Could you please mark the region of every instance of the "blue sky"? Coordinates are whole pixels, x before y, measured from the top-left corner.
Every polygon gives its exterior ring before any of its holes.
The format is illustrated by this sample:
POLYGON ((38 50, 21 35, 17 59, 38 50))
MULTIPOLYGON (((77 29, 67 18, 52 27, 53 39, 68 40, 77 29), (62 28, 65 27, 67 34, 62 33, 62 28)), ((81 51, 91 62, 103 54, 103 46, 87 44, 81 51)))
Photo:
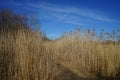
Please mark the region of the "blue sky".
POLYGON ((120 29, 120 0, 0 0, 0 8, 9 8, 13 10, 14 12, 22 14, 29 16, 33 16, 37 17, 41 26, 42 31, 44 31, 48 37, 52 38, 56 38, 60 36, 65 32, 68 31, 72 31, 76 28, 82 27, 86 29, 87 28, 95 28, 98 33, 99 31, 99 30, 103 29, 106 31, 111 31, 114 29, 120 29))

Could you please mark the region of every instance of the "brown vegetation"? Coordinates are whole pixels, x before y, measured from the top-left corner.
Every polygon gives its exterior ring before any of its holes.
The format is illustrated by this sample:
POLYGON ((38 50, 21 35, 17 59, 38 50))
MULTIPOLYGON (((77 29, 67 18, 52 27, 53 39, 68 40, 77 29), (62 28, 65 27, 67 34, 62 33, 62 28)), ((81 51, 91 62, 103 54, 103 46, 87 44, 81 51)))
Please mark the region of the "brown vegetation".
MULTIPOLYGON (((9 14, 4 13, 4 14, 0 13, 0 76, 0 80, 102 80, 100 79, 107 80, 120 80, 120 45, 118 41, 120 40, 119 33, 119 31, 113 31, 113 33, 106 33, 102 31, 101 35, 97 35, 95 31, 96 30, 86 30, 78 29, 74 32, 69 33, 65 33, 62 37, 57 40, 52 41, 48 39, 42 35, 42 32, 35 31, 29 28, 26 21, 25 23, 22 19, 21 19, 16 22, 14 23, 17 19, 13 17, 14 15, 12 13, 8 13, 9 14), (5 20, 3 20, 4 18, 1 14, 7 16, 7 15, 11 17, 11 14, 13 15, 12 18, 14 22, 7 22, 5 21, 9 20, 8 16, 5 20), (24 23, 19 22, 20 20, 24 22, 25 25, 21 25, 24 23)), ((18 17, 20 17, 21 18, 22 17, 18 15, 18 17)))

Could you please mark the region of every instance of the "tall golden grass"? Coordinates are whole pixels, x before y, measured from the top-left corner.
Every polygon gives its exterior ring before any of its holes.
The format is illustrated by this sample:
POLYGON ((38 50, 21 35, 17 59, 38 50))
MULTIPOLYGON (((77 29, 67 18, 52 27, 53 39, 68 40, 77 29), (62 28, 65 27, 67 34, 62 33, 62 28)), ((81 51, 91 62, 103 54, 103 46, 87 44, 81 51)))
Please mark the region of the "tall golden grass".
POLYGON ((15 35, 6 34, 6 36, 1 35, 0 40, 0 80, 52 80, 55 74, 53 74, 58 72, 55 64, 53 60, 46 50, 46 49, 42 42, 41 37, 37 35, 39 33, 30 34, 32 33, 25 33, 20 31, 15 35))
MULTIPOLYGON (((119 77, 120 75, 120 43, 112 40, 111 41, 107 41, 107 39, 104 39, 104 36, 106 35, 103 33, 100 34, 104 34, 102 37, 97 35, 96 33, 89 30, 81 33, 81 31, 77 31, 74 33, 70 33, 66 34, 59 40, 54 43, 55 47, 54 48, 56 51, 55 55, 57 55, 57 58, 56 58, 60 63, 68 68, 80 76, 82 73, 84 77, 92 77, 90 76, 97 78, 103 77, 105 78, 109 77, 110 78, 118 79, 118 75, 119 77)), ((119 33, 115 35, 113 36, 118 36, 119 33)), ((110 36, 114 34, 112 33, 111 33, 110 36)), ((113 39, 112 37, 111 39, 113 39)))
MULTIPOLYGON (((8 11, 6 15, 6 13, 0 13, 1 20, 0 21, 0 80, 56 80, 59 75, 63 74, 64 75, 60 77, 66 77, 60 68, 58 68, 62 66, 64 69, 71 70, 67 72, 70 72, 75 73, 77 76, 86 78, 88 80, 90 79, 94 80, 109 79, 116 80, 120 80, 120 30, 115 31, 114 29, 112 33, 107 33, 102 30, 99 36, 94 30, 87 29, 89 30, 78 29, 74 32, 66 33, 60 38, 56 40, 51 40, 47 39, 42 32, 32 30, 27 23, 28 22, 24 22, 25 17, 22 18, 21 16, 17 15, 9 15, 8 11), (12 24, 12 20, 9 19, 13 19, 13 23, 12 24)), ((58 80, 64 80, 64 78, 62 78, 58 80)), ((66 76, 70 78, 72 77, 70 76, 66 76)))
POLYGON ((120 73, 120 43, 111 41, 109 42, 104 42, 106 41, 97 37, 99 36, 94 36, 87 32, 82 33, 82 35, 78 30, 74 33, 70 33, 66 34, 59 39, 58 40, 44 41, 41 36, 39 32, 34 32, 36 31, 30 32, 28 31, 24 32, 20 30, 18 30, 14 35, 10 33, 1 34, 0 37, 0 80, 54 80, 56 76, 58 76, 61 71, 59 69, 57 64, 59 64, 67 68, 77 75, 80 76, 87 78, 93 78, 98 79, 102 77, 108 78, 107 77, 120 80, 119 79, 120 73))
MULTIPOLYGON (((73 34, 70 33, 64 37, 63 38, 63 39, 58 40, 55 45, 57 46, 57 51, 56 55, 59 57, 57 58, 59 62, 75 72, 76 73, 80 75, 83 74, 85 74, 85 76, 89 77, 93 74, 97 77, 101 76, 102 77, 118 77, 118 76, 120 72, 120 44, 112 41, 108 43, 103 41, 95 41, 98 40, 92 37, 90 33, 88 35, 84 35, 84 36, 84 39, 80 37, 83 37, 83 35, 82 35, 79 33, 73 34)), ((98 38, 97 36, 96 38, 98 38)))

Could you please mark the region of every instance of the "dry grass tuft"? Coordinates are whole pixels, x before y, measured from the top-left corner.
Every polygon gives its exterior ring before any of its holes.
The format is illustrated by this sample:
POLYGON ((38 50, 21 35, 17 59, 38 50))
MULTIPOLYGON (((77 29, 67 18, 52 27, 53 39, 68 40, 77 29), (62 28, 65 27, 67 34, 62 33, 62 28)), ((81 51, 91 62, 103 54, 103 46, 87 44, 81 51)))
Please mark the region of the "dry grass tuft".
POLYGON ((38 33, 33 34, 29 33, 17 32, 19 33, 13 36, 13 35, 8 34, 5 36, 2 35, 0 38, 0 65, 0 79, 5 80, 54 80, 52 79, 54 76, 56 72, 57 74, 57 67, 55 63, 51 57, 51 56, 47 54, 50 52, 48 52, 43 44, 41 38, 40 40, 40 36, 37 36, 38 33))
POLYGON ((117 42, 109 41, 111 42, 103 42, 106 41, 103 37, 101 40, 99 36, 93 36, 90 32, 89 34, 87 33, 83 35, 84 34, 80 34, 80 32, 75 32, 77 33, 70 33, 66 35, 61 39, 57 41, 56 40, 55 46, 58 46, 55 48, 57 51, 55 55, 57 55, 58 62, 59 62, 70 69, 71 70, 79 75, 84 74, 84 77, 89 77, 94 75, 95 76, 99 78, 100 77, 118 78, 118 75, 120 71, 120 44, 117 42))

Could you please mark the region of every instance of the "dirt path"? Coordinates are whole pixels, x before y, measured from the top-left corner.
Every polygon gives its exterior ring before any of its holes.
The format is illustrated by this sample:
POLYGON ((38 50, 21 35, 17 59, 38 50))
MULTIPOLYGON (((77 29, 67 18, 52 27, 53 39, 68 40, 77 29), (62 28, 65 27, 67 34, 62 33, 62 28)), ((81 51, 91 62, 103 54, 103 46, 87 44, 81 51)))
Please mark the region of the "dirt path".
POLYGON ((59 68, 61 72, 61 73, 54 78, 54 80, 120 80, 120 78, 116 79, 112 78, 106 78, 102 77, 94 78, 88 78, 80 76, 75 73, 69 69, 64 66, 63 66, 60 64, 58 64, 59 68))
POLYGON ((95 80, 93 79, 89 79, 79 76, 70 70, 63 66, 59 64, 59 68, 61 71, 61 73, 53 79, 57 80, 95 80))

